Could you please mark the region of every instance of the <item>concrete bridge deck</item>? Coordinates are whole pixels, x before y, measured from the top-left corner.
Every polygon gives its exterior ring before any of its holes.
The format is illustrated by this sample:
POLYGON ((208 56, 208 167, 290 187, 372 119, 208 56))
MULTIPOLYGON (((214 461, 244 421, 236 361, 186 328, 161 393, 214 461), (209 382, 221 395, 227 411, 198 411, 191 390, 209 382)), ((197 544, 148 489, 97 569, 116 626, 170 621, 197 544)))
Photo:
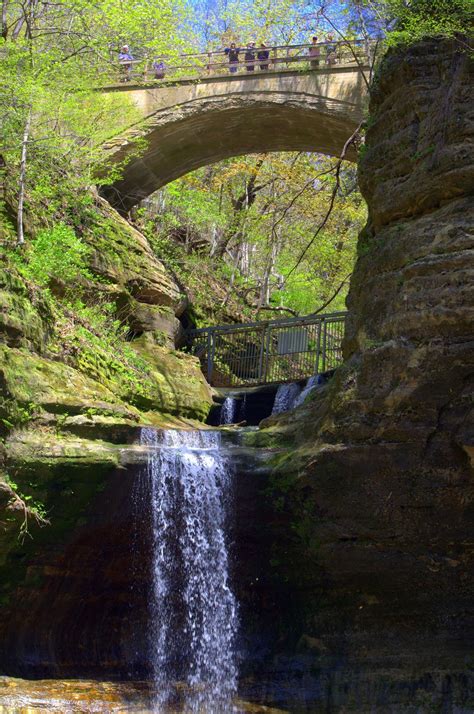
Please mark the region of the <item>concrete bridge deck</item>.
MULTIPOLYGON (((344 145, 362 119, 367 96, 367 66, 349 62, 344 65, 301 70, 287 69, 273 71, 136 84, 129 83, 103 88, 102 92, 127 92, 144 118, 121 135, 110 140, 106 145, 111 162, 122 162, 133 155, 135 138, 144 138, 147 146, 140 156, 133 156, 126 165, 121 179, 111 186, 102 187, 102 193, 119 211, 124 212, 164 185, 195 169, 230 157, 252 153, 279 151, 307 151, 339 156, 344 145)), ((346 158, 355 160, 355 152, 351 148, 346 158)))

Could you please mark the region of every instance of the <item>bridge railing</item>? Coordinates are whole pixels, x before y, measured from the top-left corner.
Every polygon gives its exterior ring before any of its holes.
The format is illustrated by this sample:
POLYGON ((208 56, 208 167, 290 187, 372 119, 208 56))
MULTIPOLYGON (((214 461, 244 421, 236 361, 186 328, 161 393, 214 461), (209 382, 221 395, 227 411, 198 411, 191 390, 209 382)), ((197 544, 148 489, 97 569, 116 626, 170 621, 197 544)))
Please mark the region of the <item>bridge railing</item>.
POLYGON ((342 362, 342 349, 346 312, 234 325, 223 325, 188 331, 189 350, 200 359, 203 371, 209 383, 216 387, 238 387, 297 381, 336 367, 342 362))
POLYGON ((318 70, 343 65, 366 66, 369 59, 370 48, 364 40, 324 42, 316 45, 309 44, 285 45, 252 48, 244 47, 240 49, 238 62, 230 64, 228 55, 223 50, 181 55, 170 64, 167 57, 154 58, 145 57, 117 62, 116 79, 122 82, 132 81, 141 83, 153 81, 194 79, 226 75, 277 72, 287 69, 318 70), (319 49, 319 56, 309 56, 309 50, 315 47, 319 49), (258 58, 258 53, 263 51, 268 52, 268 59, 258 58), (252 59, 244 57, 250 50, 255 57, 252 59), (163 68, 156 67, 159 62, 163 62, 163 68))

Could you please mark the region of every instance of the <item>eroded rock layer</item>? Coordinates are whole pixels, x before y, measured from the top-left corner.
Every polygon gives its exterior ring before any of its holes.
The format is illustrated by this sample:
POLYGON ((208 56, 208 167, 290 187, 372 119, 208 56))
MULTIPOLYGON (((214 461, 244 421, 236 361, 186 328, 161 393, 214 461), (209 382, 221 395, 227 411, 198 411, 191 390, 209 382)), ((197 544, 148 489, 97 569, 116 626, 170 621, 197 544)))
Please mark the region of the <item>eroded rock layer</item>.
POLYGON ((347 672, 370 672, 371 682, 418 676, 436 678, 441 670, 452 684, 456 673, 459 705, 466 702, 472 638, 472 491, 474 352, 474 272, 472 130, 472 84, 469 58, 459 43, 432 40, 386 56, 372 93, 366 143, 360 162, 360 185, 369 207, 369 221, 359 240, 359 254, 348 297, 349 316, 345 347, 346 361, 323 396, 306 406, 292 424, 289 418, 269 421, 270 434, 293 435, 299 447, 297 464, 294 454, 280 462, 274 480, 275 495, 284 499, 285 529, 292 528, 290 543, 276 545, 282 577, 288 579, 288 604, 295 603, 306 649, 313 650, 315 668, 331 657, 342 656, 347 672))

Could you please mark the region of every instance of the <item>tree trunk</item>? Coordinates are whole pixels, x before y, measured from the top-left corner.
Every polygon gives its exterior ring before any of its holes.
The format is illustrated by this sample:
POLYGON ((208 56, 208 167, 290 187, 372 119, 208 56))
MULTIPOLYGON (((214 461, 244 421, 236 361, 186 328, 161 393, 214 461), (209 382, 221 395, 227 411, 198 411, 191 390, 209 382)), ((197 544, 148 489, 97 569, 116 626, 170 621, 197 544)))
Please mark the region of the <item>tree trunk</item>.
POLYGON ((259 172, 266 158, 266 153, 258 158, 252 173, 245 186, 245 190, 238 199, 232 200, 234 212, 232 221, 230 227, 215 244, 211 253, 211 257, 222 258, 230 241, 242 235, 241 216, 243 211, 247 211, 251 207, 255 201, 257 193, 264 186, 256 186, 256 180, 259 172))
POLYGON ((260 295, 258 303, 258 307, 259 309, 269 304, 270 298, 270 280, 274 267, 277 255, 277 244, 275 241, 272 245, 265 268, 260 290, 260 295))
POLYGON ((8 36, 8 0, 2 0, 2 12, 1 25, 2 23, 1 35, 5 41, 8 36))
POLYGON ((24 236, 23 213, 24 203, 27 157, 27 151, 32 115, 31 108, 30 108, 26 119, 23 136, 20 169, 18 200, 17 223, 17 245, 20 246, 24 244, 24 236))

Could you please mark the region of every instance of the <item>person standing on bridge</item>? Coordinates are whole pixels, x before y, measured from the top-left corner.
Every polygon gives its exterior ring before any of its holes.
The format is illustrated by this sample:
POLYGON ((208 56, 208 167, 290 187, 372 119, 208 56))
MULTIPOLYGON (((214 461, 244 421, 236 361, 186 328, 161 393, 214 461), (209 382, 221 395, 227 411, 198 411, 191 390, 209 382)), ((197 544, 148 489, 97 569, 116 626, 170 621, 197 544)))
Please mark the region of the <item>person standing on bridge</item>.
POLYGON ((120 81, 125 82, 130 80, 130 75, 133 59, 134 59, 129 50, 128 45, 124 45, 121 49, 118 59, 120 65, 121 77, 120 81))
POLYGON ((318 37, 313 35, 312 39, 312 43, 309 49, 308 53, 311 59, 310 62, 311 69, 318 69, 320 62, 320 47, 318 43, 318 37))
POLYGON ((154 78, 157 79, 162 79, 165 77, 165 73, 166 69, 164 61, 157 58, 158 59, 155 59, 152 65, 152 68, 154 72, 154 78))
POLYGON ((336 44, 334 40, 334 35, 331 33, 327 35, 326 46, 326 62, 327 66, 331 66, 336 64, 336 44))
POLYGON ((246 68, 247 72, 253 72, 255 68, 255 58, 256 54, 255 47, 255 42, 249 42, 245 54, 246 68))
POLYGON ((235 42, 231 43, 229 48, 225 48, 224 52, 228 55, 229 65, 229 69, 230 73, 236 73, 238 68, 240 48, 237 48, 235 42))
POLYGON ((257 55, 257 59, 259 60, 259 66, 261 71, 267 71, 269 68, 269 56, 270 52, 265 43, 261 42, 257 55))

